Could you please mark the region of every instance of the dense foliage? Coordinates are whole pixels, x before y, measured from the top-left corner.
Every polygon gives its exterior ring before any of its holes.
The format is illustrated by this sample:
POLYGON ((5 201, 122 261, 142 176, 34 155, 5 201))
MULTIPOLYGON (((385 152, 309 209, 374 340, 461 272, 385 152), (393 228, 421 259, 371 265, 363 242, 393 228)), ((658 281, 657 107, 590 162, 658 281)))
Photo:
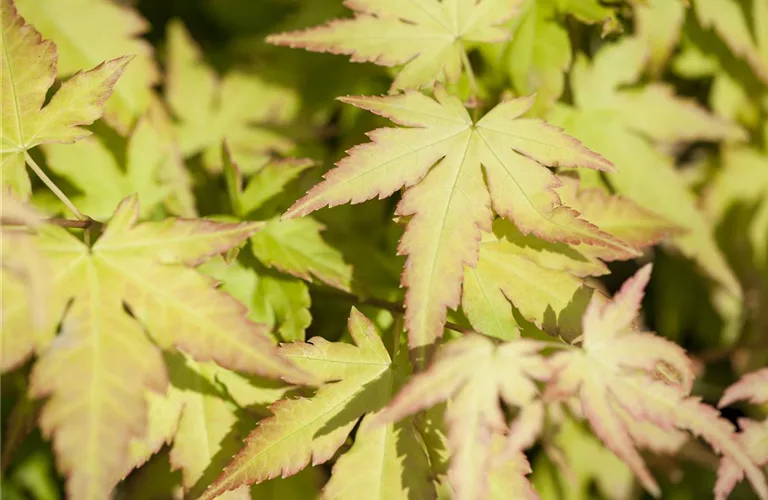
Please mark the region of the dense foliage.
POLYGON ((2 315, 2 491, 4 498, 33 500, 130 498, 421 499, 753 498, 768 499, 768 1, 760 0, 299 0, 157 2, 149 0, 0 0, 2 315))

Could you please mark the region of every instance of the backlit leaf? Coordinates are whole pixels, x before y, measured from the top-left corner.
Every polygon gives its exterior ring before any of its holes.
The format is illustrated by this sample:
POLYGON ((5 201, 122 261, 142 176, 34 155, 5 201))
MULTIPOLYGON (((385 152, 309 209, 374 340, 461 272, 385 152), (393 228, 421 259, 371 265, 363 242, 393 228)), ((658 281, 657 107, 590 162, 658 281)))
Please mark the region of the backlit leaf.
POLYGON ((416 3, 409 0, 348 0, 345 4, 356 12, 354 19, 336 19, 323 26, 269 36, 267 40, 271 43, 315 51, 350 55, 354 62, 371 62, 385 66, 404 66, 392 85, 392 90, 417 88, 433 84, 436 80, 455 82, 461 74, 462 56, 469 44, 503 42, 510 35, 499 25, 516 13, 519 0, 426 0, 416 3))
MULTIPOLYGON (((313 381, 311 376, 280 356, 259 325, 245 319, 241 305, 222 292, 212 289, 211 282, 187 266, 229 249, 258 230, 258 224, 224 224, 201 220, 169 220, 136 224, 138 206, 135 198, 128 198, 118 208, 98 241, 90 248, 62 228, 45 225, 35 230, 34 242, 50 270, 48 310, 52 317, 40 331, 24 329, 24 322, 11 321, 12 330, 3 329, 3 338, 51 339, 63 312, 62 331, 44 346, 38 346, 39 358, 33 369, 30 391, 36 397, 49 397, 42 411, 40 427, 46 436, 52 437, 60 469, 68 476, 67 489, 72 498, 104 499, 135 459, 130 448, 133 439, 143 439, 147 433, 148 390, 163 395, 167 385, 166 368, 158 346, 180 348, 198 360, 215 360, 223 366, 298 382, 313 381)), ((10 298, 5 314, 24 314, 24 308, 14 303, 22 297, 10 298)), ((13 252, 25 252, 23 246, 13 252)))
POLYGON ((423 348, 441 336, 447 309, 458 306, 464 266, 475 267, 481 233, 491 229, 492 211, 512 220, 522 233, 535 235, 551 241, 586 242, 622 249, 627 246, 579 217, 579 213, 563 205, 554 190, 561 182, 545 166, 579 166, 600 170, 612 170, 611 164, 556 128, 539 120, 519 118, 533 103, 531 98, 515 99, 501 103, 475 123, 459 100, 438 87, 434 99, 413 91, 385 97, 345 97, 344 101, 387 117, 406 127, 377 129, 369 133, 373 142, 358 146, 285 214, 289 218, 305 215, 320 208, 349 202, 358 203, 376 197, 382 198, 405 186, 406 191, 397 208, 398 215, 410 218, 398 252, 409 256, 401 282, 406 286, 406 325, 410 348, 423 348))
POLYGON ((84 68, 95 66, 103 61, 121 57, 127 54, 134 55, 133 59, 118 83, 114 87, 113 97, 108 102, 104 118, 121 133, 126 134, 136 119, 144 113, 151 99, 151 89, 159 80, 159 73, 153 57, 152 47, 140 37, 148 28, 148 24, 137 12, 126 6, 106 0, 69 0, 65 2, 49 2, 45 0, 16 0, 19 12, 46 37, 55 43, 59 53, 58 68, 61 75, 72 75, 84 68))
POLYGON ((168 24, 167 32, 169 51, 165 97, 177 121, 176 129, 183 154, 189 156, 202 152, 207 166, 215 170, 222 168, 221 149, 222 140, 226 140, 244 172, 251 173, 264 165, 272 152, 284 153, 292 147, 292 141, 283 135, 271 129, 269 125, 288 122, 293 116, 297 108, 297 98, 289 89, 263 80, 252 74, 243 72, 231 72, 221 77, 205 64, 199 49, 194 43, 181 22, 176 20, 168 24))
MULTIPOLYGON (((307 343, 283 344, 281 351, 283 355, 318 378, 326 381, 311 398, 282 399, 270 407, 273 416, 261 421, 255 430, 246 438, 245 446, 201 498, 210 499, 247 484, 258 483, 281 475, 286 477, 297 473, 308 465, 322 464, 331 458, 343 443, 361 416, 378 411, 389 400, 399 381, 396 371, 405 369, 407 361, 399 355, 395 366, 371 322, 354 308, 349 318, 349 331, 356 344, 332 343, 316 336, 307 343)), ((407 457, 421 465, 407 470, 408 462, 389 463, 379 458, 374 472, 357 478, 365 484, 365 491, 373 494, 377 491, 390 494, 395 498, 407 498, 405 488, 414 488, 418 491, 428 491, 426 459, 417 455, 407 457)), ((382 435, 377 428, 366 432, 365 418, 349 453, 354 457, 364 453, 367 467, 373 465, 373 453, 383 452, 392 457, 395 436, 412 440, 414 432, 402 426, 391 427, 382 435)), ((348 475, 350 464, 346 460, 334 467, 334 474, 348 475)), ((336 486, 329 486, 328 498, 345 497, 336 486)), ((412 442, 408 447, 412 452, 424 453, 412 442)), ((403 451, 398 449, 393 451, 399 457, 403 451)))
MULTIPOLYGON (((451 455, 448 475, 457 499, 469 499, 484 498, 489 491, 488 468, 492 466, 497 445, 493 443, 495 434, 507 428, 506 419, 499 404, 500 398, 509 405, 519 408, 520 412, 512 424, 505 451, 519 453, 532 444, 542 425, 543 407, 536 398, 538 391, 534 381, 547 379, 549 375, 544 359, 538 353, 542 346, 536 342, 524 339, 513 341, 497 346, 491 340, 479 335, 471 334, 442 346, 429 369, 412 377, 395 398, 374 420, 380 425, 398 420, 451 398, 445 416, 448 427, 448 445, 451 455)), ((521 478, 527 472, 521 466, 518 471, 521 478)))
POLYGON ((659 497, 660 489, 636 449, 638 445, 659 449, 667 449, 669 439, 654 439, 654 433, 667 433, 675 429, 686 430, 706 440, 718 453, 722 454, 726 463, 733 462, 748 478, 761 498, 768 498, 768 488, 764 477, 737 438, 732 425, 721 417, 715 409, 690 396, 693 375, 689 361, 680 347, 651 333, 638 333, 629 327, 638 312, 644 289, 650 277, 651 267, 647 265, 625 283, 612 301, 603 305, 593 299, 583 318, 583 348, 555 353, 551 361, 556 373, 552 388, 562 395, 578 394, 582 411, 597 435, 617 456, 627 463, 648 492, 659 497))

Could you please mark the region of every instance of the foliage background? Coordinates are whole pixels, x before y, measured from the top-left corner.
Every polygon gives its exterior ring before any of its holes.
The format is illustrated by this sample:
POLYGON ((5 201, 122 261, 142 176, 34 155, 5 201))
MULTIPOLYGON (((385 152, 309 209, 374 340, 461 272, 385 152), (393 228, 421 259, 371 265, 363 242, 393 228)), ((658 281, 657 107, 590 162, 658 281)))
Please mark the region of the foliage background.
MULTIPOLYGON (((18 0, 18 10, 56 8, 77 10, 66 14, 74 19, 63 36, 52 26, 51 35, 30 14, 27 19, 61 46, 72 41, 104 48, 99 60, 66 61, 63 56, 59 68, 65 74, 91 67, 101 60, 136 51, 122 109, 116 105, 112 120, 98 122, 90 128, 102 148, 56 145, 31 154, 86 214, 104 221, 123 197, 137 190, 141 200, 152 199, 142 215, 156 220, 169 213, 266 221, 278 215, 318 180, 346 149, 366 141, 365 133, 388 122, 334 99, 344 95, 379 95, 387 92, 394 72, 371 64, 352 64, 346 57, 273 46, 265 42, 266 35, 315 25, 350 13, 338 0, 122 0, 124 8, 147 21, 135 21, 147 45, 122 46, 93 27, 103 22, 106 30, 127 24, 127 13, 110 20, 99 8, 103 0, 18 0), (188 180, 175 177, 159 186, 131 167, 129 133, 134 117, 157 98, 190 127, 180 147, 188 180), (232 185, 222 173, 221 140, 227 137, 235 158, 248 178, 269 158, 312 158, 316 165, 290 164, 289 180, 274 179, 275 190, 249 194, 256 210, 234 206, 228 192, 232 185), (169 88, 169 49, 188 35, 202 50, 197 70, 175 82, 183 88, 174 103, 169 88), (221 86, 212 98, 198 88, 209 75, 239 75, 243 88, 221 86), (234 117, 212 115, 199 104, 226 105, 234 117), (136 92, 128 87, 153 88, 141 97, 143 103, 129 103, 136 92), (73 174, 72 165, 94 164, 88 175, 73 174), (242 146, 261 142, 258 152, 242 146)), ((747 44, 752 44, 741 55, 733 50, 739 30, 720 34, 699 22, 689 8, 663 6, 674 1, 584 2, 598 11, 581 17, 563 14, 552 7, 557 1, 527 0, 521 3, 530 17, 552 12, 551 22, 531 22, 532 35, 510 22, 514 43, 531 45, 475 51, 470 56, 482 88, 493 100, 504 91, 519 95, 539 91, 542 116, 559 121, 546 105, 546 96, 559 96, 560 102, 574 103, 574 90, 568 75, 576 53, 593 57, 603 45, 632 35, 644 40, 652 55, 641 78, 626 83, 642 86, 661 80, 744 133, 740 150, 731 138, 693 134, 693 141, 664 141, 665 119, 675 128, 674 117, 657 115, 664 155, 674 162, 678 176, 694 195, 699 209, 745 294, 743 301, 733 301, 708 279, 699 266, 669 246, 654 246, 636 261, 609 263, 611 273, 599 279, 610 294, 645 261, 654 261, 654 273, 642 306, 646 327, 682 345, 694 359, 698 377, 692 392, 715 404, 725 389, 744 374, 768 364, 768 94, 756 68, 768 68, 768 25, 751 25, 747 44), (532 58, 526 63, 490 50, 515 50, 532 58), (746 63, 753 51, 758 63, 746 63)), ((274 242, 265 241, 257 258, 243 252, 233 267, 214 259, 204 270, 223 282, 223 288, 247 303, 253 318, 273 325, 280 340, 291 340, 320 336, 332 341, 345 339, 350 304, 387 329, 400 316, 391 305, 402 303, 404 291, 398 286, 404 259, 395 255, 402 227, 391 219, 398 197, 319 211, 293 243, 299 249, 311 248, 305 272, 280 273, 280 264, 269 264, 277 251, 274 242), (248 280, 258 280, 260 293, 250 298, 248 280)), ((3 494, 7 498, 56 499, 64 496, 63 478, 56 471, 50 445, 33 425, 38 406, 24 395, 30 364, 2 375, 3 494)), ((580 426, 556 438, 575 457, 568 472, 546 452, 549 443, 541 442, 528 453, 533 468, 532 481, 544 498, 600 498, 630 479, 620 465, 580 426)), ((713 454, 695 443, 674 457, 646 457, 663 488, 663 499, 709 498, 715 479, 713 454)), ((180 471, 170 471, 168 447, 132 473, 118 486, 117 498, 168 498, 181 481, 180 471)), ((289 479, 274 479, 253 488, 251 497, 288 499, 318 497, 333 463, 312 467, 289 479)), ((33 204, 54 217, 63 213, 59 202, 39 182, 33 185, 33 204)), ((767 411, 739 404, 721 410, 730 421, 748 415, 759 420, 767 411)), ((267 401, 246 420, 244 433, 265 413, 267 401)), ((751 4, 762 0, 722 2, 751 13, 751 4)), ((754 498, 745 483, 730 498, 754 498)), ((449 321, 469 327, 461 313, 449 313, 449 321)), ((646 494, 630 486, 625 498, 642 498, 646 494)), ((664 188, 648 179, 641 192, 664 188)), ((600 175, 582 177, 582 182, 601 182, 600 175)), ((459 92, 468 93, 466 77, 459 83, 459 92)), ((609 92, 596 86, 589 93, 609 92)), ((664 200, 675 212, 675 200, 664 200)))

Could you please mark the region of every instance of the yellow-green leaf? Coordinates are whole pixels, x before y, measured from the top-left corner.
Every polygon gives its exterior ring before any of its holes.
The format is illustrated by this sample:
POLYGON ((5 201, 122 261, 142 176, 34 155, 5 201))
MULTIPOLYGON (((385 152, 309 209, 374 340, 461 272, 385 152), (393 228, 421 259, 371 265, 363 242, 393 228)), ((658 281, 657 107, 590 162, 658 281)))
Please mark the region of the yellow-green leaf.
POLYGON ((437 80, 455 82, 461 74, 462 56, 471 44, 501 42, 510 36, 500 25, 516 12, 518 2, 514 0, 454 0, 446 2, 435 0, 423 0, 417 3, 407 0, 358 0, 346 4, 357 13, 353 19, 336 19, 325 25, 305 30, 271 35, 267 40, 274 44, 305 48, 312 51, 348 54, 354 62, 372 62, 385 66, 404 66, 392 85, 392 89, 412 89, 431 85, 437 80))
MULTIPOLYGON (((57 47, 49 40, 43 40, 39 32, 20 17, 11 0, 2 0, 2 12, 0 16, 0 51, 2 71, 2 88, 0 161, 4 186, 9 185, 15 193, 25 198, 30 195, 30 182, 25 170, 25 152, 38 144, 55 142, 65 143, 77 141, 91 133, 79 126, 90 124, 100 117, 106 101, 112 93, 113 88, 131 57, 120 57, 98 65, 90 71, 78 73, 63 84, 44 107, 45 95, 56 79, 57 59, 57 47)), ((100 63, 102 59, 76 68, 78 69, 100 63)))
POLYGON ((138 117, 142 115, 150 101, 152 87, 160 80, 151 45, 140 37, 150 26, 134 9, 106 0, 70 0, 63 2, 50 2, 46 0, 16 0, 20 13, 41 32, 44 37, 52 39, 59 51, 58 70, 63 75, 71 75, 86 67, 92 67, 104 61, 129 54, 135 56, 120 81, 114 88, 114 93, 107 105, 104 118, 115 128, 125 135, 138 117))
POLYGON ((398 215, 410 217, 406 231, 400 242, 399 253, 408 255, 402 281, 406 288, 406 324, 411 348, 423 348, 441 336, 448 308, 455 308, 459 302, 464 266, 475 267, 481 232, 491 230, 492 210, 509 219, 525 234, 531 233, 551 241, 585 242, 634 251, 579 217, 579 213, 561 204, 555 190, 561 182, 546 166, 578 166, 601 170, 612 170, 611 164, 556 128, 536 119, 521 118, 534 101, 529 97, 502 102, 475 123, 458 99, 437 88, 433 99, 414 91, 383 97, 345 97, 344 101, 387 117, 406 127, 377 129, 369 134, 373 142, 358 146, 285 214, 289 218, 305 215, 322 207, 386 197, 402 187, 407 189, 397 208, 398 215))
MULTIPOLYGON (((32 369, 31 393, 38 397, 50 397, 42 409, 41 427, 45 435, 51 437, 61 471, 68 475, 67 487, 70 497, 86 499, 104 499, 123 475, 137 460, 134 440, 147 440, 146 449, 155 449, 162 440, 164 430, 147 435, 147 401, 156 398, 147 391, 164 395, 167 382, 166 368, 159 348, 177 347, 198 360, 215 360, 223 366, 253 373, 290 379, 295 382, 312 381, 313 377, 282 357, 259 325, 246 319, 241 304, 213 287, 211 282, 187 266, 237 245, 259 228, 257 224, 223 224, 200 220, 173 220, 136 224, 138 208, 135 198, 126 199, 118 208, 98 241, 90 248, 60 227, 41 225, 30 235, 49 269, 49 293, 46 299, 50 318, 41 329, 26 329, 27 323, 12 318, 25 312, 22 296, 3 298, 4 322, 10 315, 9 329, 4 323, 3 338, 25 339, 37 348, 39 359, 32 369), (41 346, 41 340, 52 338, 67 303, 60 335, 41 346)), ((25 247, 19 246, 8 253, 12 261, 25 247)), ((32 352, 13 360, 17 364, 32 352)))

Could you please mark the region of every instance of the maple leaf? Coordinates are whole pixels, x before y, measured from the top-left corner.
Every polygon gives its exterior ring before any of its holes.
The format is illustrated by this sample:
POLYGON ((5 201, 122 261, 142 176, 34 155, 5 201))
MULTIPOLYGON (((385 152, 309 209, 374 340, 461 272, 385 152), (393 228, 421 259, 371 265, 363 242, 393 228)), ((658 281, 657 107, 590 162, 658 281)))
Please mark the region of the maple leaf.
POLYGON ((264 265, 310 282, 317 278, 329 285, 345 290, 350 290, 353 268, 344 261, 340 252, 326 243, 320 233, 326 228, 319 222, 311 218, 281 221, 277 218, 276 201, 284 192, 288 183, 292 181, 313 163, 308 160, 283 160, 270 162, 253 175, 244 190, 239 164, 234 154, 225 143, 222 149, 224 170, 227 179, 230 202, 239 215, 266 220, 264 227, 251 238, 251 251, 264 265))
MULTIPOLYGON (((755 404, 763 404, 768 402, 768 368, 764 368, 743 376, 739 381, 727 388, 718 404, 722 408, 740 400, 745 400, 755 404)), ((738 422, 741 431, 738 436, 741 443, 754 462, 759 466, 764 467, 768 464, 768 417, 761 422, 742 417, 738 422)), ((715 499, 724 500, 730 493, 737 482, 744 478, 744 470, 733 460, 725 458, 721 463, 715 488, 715 499)))
POLYGON ((633 331, 629 326, 639 310, 644 289, 650 277, 651 269, 650 263, 626 282, 610 303, 603 304, 593 299, 583 317, 583 348, 556 353, 550 360, 556 374, 551 387, 554 393, 565 395, 576 394, 584 414, 599 438, 620 458, 626 462, 646 489, 656 497, 661 492, 636 449, 639 444, 658 450, 668 450, 670 442, 677 441, 678 429, 690 431, 706 440, 729 461, 733 461, 747 476, 761 498, 768 498, 768 488, 764 478, 735 436, 733 426, 719 416, 715 409, 700 402, 699 398, 689 396, 693 377, 689 361, 680 347, 654 334, 633 331))
MULTIPOLYGON (((170 151, 163 151, 164 145, 158 141, 158 125, 147 115, 139 119, 128 141, 125 152, 109 147, 104 138, 92 135, 74 144, 48 144, 43 146, 48 166, 55 173, 66 178, 83 193, 70 198, 77 207, 94 219, 103 220, 109 216, 123 199, 135 193, 142 199, 141 216, 149 216, 162 203, 173 194, 185 196, 179 189, 179 184, 184 182, 184 164, 175 163, 181 159, 170 151), (121 166, 120 158, 126 159, 121 166), (176 168, 176 173, 167 171, 176 168)), ((187 188, 187 202, 191 195, 187 188)), ((190 212, 190 206, 186 205, 186 212, 190 212)))
POLYGON ((263 420, 245 441, 245 445, 201 499, 210 499, 247 484, 258 483, 281 475, 285 477, 295 474, 309 464, 318 465, 331 459, 359 420, 363 418, 348 459, 343 457, 336 464, 332 474, 341 476, 328 484, 328 498, 345 498, 352 493, 341 490, 338 481, 345 485, 354 479, 363 492, 378 493, 374 498, 408 498, 408 491, 429 491, 428 464, 417 440, 415 430, 410 424, 390 425, 385 429, 369 427, 370 414, 382 408, 405 377, 409 366, 404 348, 398 351, 394 364, 371 322, 353 307, 349 320, 349 331, 355 344, 331 343, 317 336, 306 343, 283 344, 280 349, 283 356, 325 382, 311 398, 282 399, 270 407, 273 416, 263 420), (363 475, 358 467, 365 463, 366 471, 363 475), (404 449, 408 451, 407 459, 401 457, 404 449), (383 458, 396 458, 394 463, 383 458))
POLYGON ((741 289, 714 240, 711 226, 698 209, 696 200, 675 168, 671 159, 657 150, 650 141, 669 143, 696 140, 740 139, 745 132, 726 120, 711 115, 691 101, 676 97, 668 87, 658 84, 626 89, 620 86, 636 81, 646 58, 646 49, 642 41, 634 38, 625 38, 618 43, 606 44, 590 63, 583 57, 578 57, 571 72, 571 80, 576 108, 558 105, 549 118, 617 165, 617 170, 606 175, 611 186, 619 193, 652 210, 685 231, 671 238, 671 243, 697 262, 707 274, 734 297, 741 297, 741 289))
POLYGON ((680 39, 681 31, 685 19, 686 9, 682 2, 662 0, 651 0, 644 3, 633 4, 636 27, 636 36, 644 42, 648 48, 648 64, 653 74, 658 75, 677 46, 680 39))
POLYGON ((44 346, 49 339, 44 335, 18 335, 10 332, 41 332, 51 320, 47 309, 50 290, 49 281, 50 269, 36 242, 33 231, 43 225, 43 217, 35 209, 19 200, 8 191, 4 191, 0 205, 0 219, 4 223, 21 224, 21 226, 0 226, 0 285, 3 291, 0 295, 0 339, 2 354, 0 358, 0 371, 5 372, 16 368, 24 362, 32 352, 44 346))
MULTIPOLYGON (((692 4, 695 15, 702 27, 714 30, 723 40, 734 54, 743 58, 761 81, 768 84, 768 63, 757 44, 753 39, 750 21, 759 18, 756 14, 761 7, 759 2, 754 3, 754 12, 744 12, 745 8, 739 2, 731 0, 693 0, 692 4)), ((756 30, 760 29, 759 25, 756 30)))
POLYGON ((336 19, 325 26, 268 36, 267 41, 274 44, 305 48, 312 51, 351 55, 354 62, 372 62, 384 66, 405 66, 392 83, 392 90, 417 88, 430 86, 439 78, 455 83, 461 74, 462 64, 467 65, 467 48, 470 44, 504 42, 510 35, 500 25, 516 13, 519 0, 424 0, 420 1, 408 0, 383 1, 379 0, 346 0, 345 5, 357 13, 354 19, 336 19))
POLYGON ((0 20, 0 41, 2 53, 2 95, 0 163, 3 174, 3 186, 10 186, 15 193, 25 198, 29 196, 31 188, 25 168, 26 151, 40 144, 55 142, 67 143, 76 141, 91 134, 80 125, 89 125, 101 116, 105 103, 131 57, 120 57, 101 64, 89 71, 78 73, 62 84, 47 104, 43 106, 47 92, 56 78, 57 48, 50 40, 43 40, 39 32, 19 15, 11 0, 2 0, 0 20))
POLYGON ((199 49, 192 40, 181 22, 172 20, 167 29, 169 52, 165 93, 165 98, 176 119, 176 130, 183 155, 188 156, 203 152, 205 165, 217 171, 222 168, 220 148, 224 138, 246 172, 251 173, 264 165, 272 152, 285 153, 293 146, 292 140, 268 127, 272 125, 288 123, 295 115, 298 108, 298 97, 287 88, 270 83, 245 72, 231 72, 220 78, 204 62, 199 49))
POLYGON ((575 209, 585 218, 602 230, 614 236, 633 248, 637 253, 620 252, 600 246, 584 244, 575 245, 575 249, 587 256, 608 261, 629 259, 635 257, 640 250, 658 243, 667 238, 684 233, 685 229, 639 204, 627 197, 608 193, 606 189, 596 187, 582 188, 579 182, 572 178, 560 176, 563 185, 556 190, 563 204, 575 209))
POLYGON ((149 24, 134 10, 107 0, 78 0, 52 3, 45 0, 15 0, 20 13, 46 37, 54 41, 59 51, 58 68, 61 75, 71 75, 86 67, 127 54, 133 54, 133 60, 114 88, 113 96, 107 104, 104 119, 123 135, 127 134, 136 119, 143 114, 151 99, 152 87, 159 82, 160 76, 151 45, 140 37, 149 29, 149 24))
POLYGON ((507 429, 506 420, 499 403, 499 398, 509 405, 520 408, 520 412, 512 426, 506 445, 512 452, 520 452, 532 444, 542 425, 543 405, 536 398, 538 390, 533 380, 547 380, 549 373, 545 360, 538 354, 543 344, 527 339, 514 340, 498 346, 488 338, 470 333, 443 346, 428 369, 412 377, 390 404, 374 418, 378 424, 394 422, 450 398, 445 417, 448 425, 448 445, 451 455, 448 477, 458 499, 484 498, 489 489, 487 471, 492 463, 493 435, 507 429))
POLYGON ((580 318, 595 290, 586 285, 578 275, 603 274, 605 267, 598 261, 597 266, 584 255, 562 243, 549 243, 529 235, 525 236, 510 223, 500 219, 493 223, 494 233, 484 233, 476 267, 465 266, 462 296, 462 308, 474 328, 487 334, 507 340, 518 337, 516 330, 517 323, 511 310, 510 301, 523 318, 546 331, 572 340, 581 334, 580 318))
MULTIPOLYGON (((212 283, 190 267, 243 241, 259 228, 258 224, 222 224, 209 221, 172 219, 136 224, 139 209, 135 197, 126 199, 116 210, 98 241, 90 248, 62 228, 45 225, 37 229, 34 242, 48 266, 50 290, 47 306, 51 318, 40 331, 3 330, 3 336, 33 338, 39 357, 32 370, 30 392, 34 397, 49 397, 41 412, 40 425, 44 435, 51 436, 61 471, 68 475, 67 489, 71 496, 79 498, 105 498, 116 483, 128 458, 129 440, 146 434, 147 391, 163 393, 168 381, 160 348, 178 348, 200 361, 213 360, 229 368, 305 383, 313 378, 280 355, 260 326, 245 319, 241 305, 223 293, 210 287, 212 283), (54 337, 58 320, 64 316, 60 334, 54 337), (146 328, 156 344, 149 341, 142 327, 146 328)), ((11 298, 3 316, 14 327, 26 326, 13 317, 26 311, 11 298)))
POLYGON ((536 93, 536 102, 534 109, 549 105, 560 97, 564 88, 564 73, 571 64, 571 43, 566 29, 557 19, 558 12, 555 0, 529 0, 522 5, 519 15, 515 17, 516 25, 511 39, 506 50, 504 58, 499 58, 505 66, 503 70, 508 71, 513 88, 519 96, 536 93))
POLYGON ((600 170, 611 170, 612 165, 559 130, 539 120, 519 118, 534 102, 530 97, 500 103, 475 124, 459 100, 438 87, 434 99, 414 91, 383 97, 344 97, 342 101, 387 117, 409 128, 382 128, 369 133, 374 142, 355 147, 310 191, 284 214, 284 218, 299 217, 325 206, 335 206, 346 202, 359 203, 375 197, 384 198, 404 186, 406 191, 397 207, 397 215, 411 216, 397 252, 408 256, 401 282, 406 286, 406 327, 411 348, 422 348, 441 336, 447 309, 458 306, 464 265, 476 265, 481 231, 490 231, 492 218, 491 205, 497 214, 511 219, 523 233, 554 241, 587 242, 625 249, 623 244, 579 217, 578 212, 562 205, 554 189, 561 183, 544 165, 579 166, 600 170))
POLYGON ((320 231, 325 228, 322 224, 310 217, 286 221, 272 220, 267 222, 262 230, 251 238, 252 250, 255 256, 266 265, 311 282, 313 276, 332 286, 344 290, 350 290, 353 268, 344 262, 339 252, 330 246, 321 238, 320 231))
POLYGON ((596 188, 580 189, 577 180, 559 175, 563 185, 555 189, 565 205, 574 208, 600 229, 621 239, 632 251, 582 243, 577 245, 543 240, 531 235, 524 235, 508 221, 501 219, 494 221, 491 233, 483 233, 477 265, 473 268, 465 264, 462 294, 462 309, 475 330, 507 341, 517 337, 515 313, 510 306, 510 302, 522 318, 549 333, 572 341, 581 334, 581 316, 593 295, 602 299, 602 295, 585 284, 583 277, 607 274, 608 270, 602 260, 618 260, 632 258, 644 247, 655 244, 668 235, 680 231, 675 225, 641 207, 629 199, 596 188))

